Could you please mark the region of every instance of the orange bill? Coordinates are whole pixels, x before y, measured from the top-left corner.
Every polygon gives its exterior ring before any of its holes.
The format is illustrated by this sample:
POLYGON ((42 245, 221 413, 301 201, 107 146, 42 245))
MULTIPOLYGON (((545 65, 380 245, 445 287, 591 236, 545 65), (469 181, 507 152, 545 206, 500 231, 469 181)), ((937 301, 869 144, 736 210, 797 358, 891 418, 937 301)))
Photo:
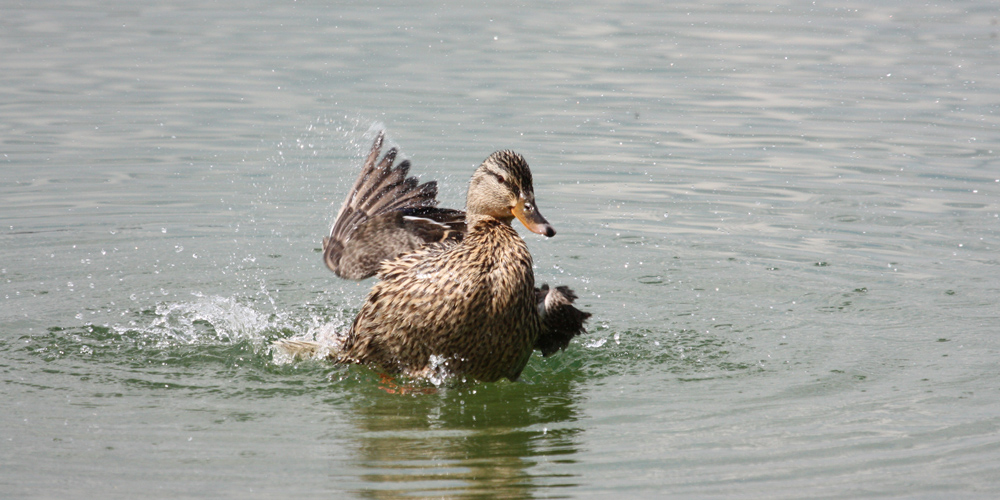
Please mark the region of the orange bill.
POLYGON ((518 202, 512 210, 513 215, 524 224, 526 228, 535 233, 551 237, 555 235, 555 230, 541 214, 536 209, 533 201, 533 195, 531 200, 526 200, 523 193, 519 197, 518 202))

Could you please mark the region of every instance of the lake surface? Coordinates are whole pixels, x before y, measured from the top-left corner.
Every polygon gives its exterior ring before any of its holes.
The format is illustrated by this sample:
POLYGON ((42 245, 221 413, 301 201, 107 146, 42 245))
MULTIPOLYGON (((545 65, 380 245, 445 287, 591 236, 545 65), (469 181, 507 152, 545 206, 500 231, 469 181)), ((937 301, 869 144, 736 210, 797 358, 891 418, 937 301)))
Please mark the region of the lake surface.
POLYGON ((1000 15, 988 2, 959 1, 930 5, 880 0, 848 3, 602 2, 503 4, 260 2, 27 2, 0 10, 0 441, 0 492, 4 498, 586 498, 670 496, 684 498, 995 498, 1000 492, 1000 15), (548 240, 519 228, 534 256, 538 281, 571 286, 592 316, 587 333, 555 357, 533 358, 519 383, 445 384, 426 394, 397 395, 369 368, 276 360, 268 346, 278 338, 309 337, 347 326, 373 283, 339 281, 321 262, 320 246, 376 130, 383 126, 422 179, 438 179, 443 206, 462 207, 470 172, 492 151, 508 147, 524 154, 533 168, 538 206, 560 233, 548 240))

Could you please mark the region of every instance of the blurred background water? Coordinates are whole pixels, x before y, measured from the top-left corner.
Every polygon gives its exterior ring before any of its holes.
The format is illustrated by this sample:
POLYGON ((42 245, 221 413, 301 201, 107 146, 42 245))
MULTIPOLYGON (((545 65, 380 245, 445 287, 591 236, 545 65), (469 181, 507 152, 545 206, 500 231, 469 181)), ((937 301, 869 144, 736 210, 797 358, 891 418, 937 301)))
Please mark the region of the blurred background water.
POLYGON ((995 497, 1000 491, 1000 258, 1000 47, 997 6, 972 0, 930 4, 878 0, 840 3, 602 2, 330 4, 316 1, 21 2, 0 9, 0 255, 0 488, 5 498, 347 497, 594 498, 667 495, 697 498, 995 497), (539 207, 560 233, 550 241, 524 231, 541 282, 570 285, 593 316, 588 332, 557 357, 532 359, 521 382, 445 386, 430 394, 392 395, 371 370, 312 362, 280 363, 267 348, 273 340, 346 327, 372 284, 339 281, 321 264, 321 242, 377 128, 384 127, 422 179, 438 179, 444 206, 462 207, 468 176, 491 151, 508 147, 524 154, 533 168, 539 207))

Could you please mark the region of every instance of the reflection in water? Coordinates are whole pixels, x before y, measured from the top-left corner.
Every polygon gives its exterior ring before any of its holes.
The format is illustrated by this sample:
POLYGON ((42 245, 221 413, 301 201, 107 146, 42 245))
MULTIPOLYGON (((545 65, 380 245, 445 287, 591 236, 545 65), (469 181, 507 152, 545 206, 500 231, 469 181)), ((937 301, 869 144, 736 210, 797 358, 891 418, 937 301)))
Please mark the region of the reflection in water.
POLYGON ((371 486, 358 494, 366 498, 429 497, 461 498, 478 497, 503 498, 532 498, 538 488, 574 486, 575 480, 550 469, 561 464, 572 463, 581 429, 574 424, 578 418, 578 396, 574 378, 562 372, 552 380, 442 388, 431 394, 408 395, 390 394, 374 387, 357 400, 351 413, 355 426, 360 466, 370 471, 362 477, 371 486))

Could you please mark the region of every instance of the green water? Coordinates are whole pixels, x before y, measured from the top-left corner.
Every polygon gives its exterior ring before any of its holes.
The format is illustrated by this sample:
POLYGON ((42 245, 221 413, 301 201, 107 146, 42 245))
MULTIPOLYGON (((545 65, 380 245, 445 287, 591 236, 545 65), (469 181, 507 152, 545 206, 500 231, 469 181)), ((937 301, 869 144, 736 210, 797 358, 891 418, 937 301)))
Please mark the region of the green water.
POLYGON ((993 498, 1000 490, 999 306, 1000 87, 996 9, 971 1, 914 8, 889 1, 828 7, 816 4, 683 4, 391 5, 337 6, 306 2, 34 3, 7 8, 0 15, 4 75, 0 87, 0 486, 3 498, 256 498, 318 497, 537 498, 677 497, 692 498, 993 498), (405 394, 367 368, 275 360, 268 346, 278 338, 317 336, 348 325, 372 283, 339 281, 323 265, 319 248, 376 129, 382 126, 422 179, 438 179, 444 206, 461 207, 470 172, 494 149, 514 148, 532 164, 538 206, 559 233, 551 240, 520 230, 534 256, 538 282, 569 285, 592 316, 587 333, 553 358, 533 357, 518 383, 422 385, 405 394))

